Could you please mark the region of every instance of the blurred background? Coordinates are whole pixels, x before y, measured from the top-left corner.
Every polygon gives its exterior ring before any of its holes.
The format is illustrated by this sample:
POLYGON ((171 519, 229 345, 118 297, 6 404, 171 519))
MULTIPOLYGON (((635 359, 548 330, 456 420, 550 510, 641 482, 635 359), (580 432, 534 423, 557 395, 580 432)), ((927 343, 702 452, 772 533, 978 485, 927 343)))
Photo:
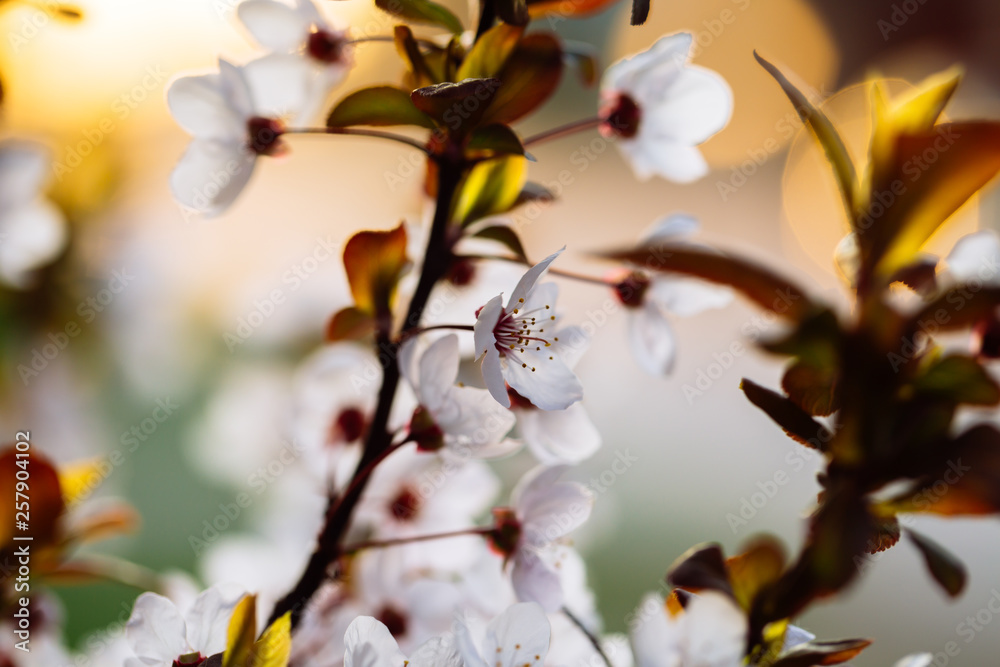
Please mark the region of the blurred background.
MULTIPOLYGON (((60 20, 36 5, 6 1, 0 7, 4 135, 34 138, 52 149, 50 194, 70 220, 67 248, 28 290, 4 290, 0 302, 4 383, 0 423, 4 433, 31 428, 36 443, 60 463, 102 456, 126 445, 127 455, 105 475, 99 495, 125 497, 144 517, 139 532, 101 547, 151 568, 200 573, 190 537, 247 487, 243 451, 281 441, 290 382, 302 360, 320 345, 325 320, 349 299, 339 260, 307 261, 322 242, 340 247, 353 230, 420 219, 424 205, 412 150, 345 137, 292 137, 289 158, 261 161, 250 186, 224 216, 207 220, 173 202, 167 178, 189 139, 165 110, 165 88, 178 73, 211 68, 220 54, 239 63, 256 53, 234 15, 234 0, 79 0, 82 21, 60 20), (239 346, 225 340, 275 287, 288 298, 239 346), (71 321, 82 329, 35 375, 18 372, 71 321), (303 271, 293 290, 283 278, 296 268, 303 271)), ((752 59, 753 49, 795 72, 822 95, 857 159, 863 158, 869 122, 863 81, 874 75, 891 79, 895 91, 959 62, 968 74, 948 112, 950 118, 1000 117, 1000 4, 986 0, 702 0, 684 3, 655 0, 648 24, 631 29, 624 3, 592 18, 552 24, 564 37, 597 46, 603 66, 680 29, 696 34, 696 63, 720 71, 735 91, 733 122, 703 148, 714 170, 693 186, 637 182, 617 152, 595 134, 579 135, 538 147, 530 178, 545 184, 567 169, 573 176, 556 205, 517 220, 530 255, 539 257, 569 243, 565 267, 597 273, 608 268, 588 260, 587 251, 630 242, 656 218, 681 210, 699 217, 706 241, 758 258, 847 307, 831 253, 845 231, 831 177, 781 92, 752 59)), ((782 369, 777 361, 733 344, 768 328, 744 303, 676 322, 680 363, 667 379, 644 376, 630 356, 622 317, 604 313, 611 293, 566 283, 565 310, 596 328, 592 349, 577 369, 587 388, 585 403, 606 444, 575 476, 601 485, 595 517, 579 537, 609 630, 624 630, 626 616, 645 591, 657 589, 672 559, 699 541, 719 541, 731 552, 756 532, 775 532, 795 551, 802 536, 802 518, 815 497, 817 462, 781 434, 737 389, 742 376, 775 387, 782 369), (622 456, 637 461, 620 474, 610 468, 622 456)), ((917 526, 961 556, 970 569, 969 586, 957 601, 946 600, 927 575, 916 551, 903 545, 871 560, 861 583, 840 600, 815 607, 801 623, 822 638, 865 636, 877 641, 855 664, 876 667, 916 650, 943 653, 936 665, 993 665, 1000 650, 1000 619, 984 609, 1000 589, 997 520, 921 520, 917 526), (948 642, 957 642, 958 655, 943 656, 948 642), (979 615, 975 632, 965 619, 979 615)), ((71 640, 83 645, 124 617, 137 592, 114 584, 61 588, 71 640)), ((522 128, 529 134, 589 114, 597 94, 566 75, 558 94, 522 128)), ((369 44, 356 50, 357 65, 337 94, 396 79, 400 70, 391 45, 369 44)), ((944 254, 957 237, 974 229, 1000 227, 997 195, 987 190, 960 212, 932 245, 944 254)), ((322 2, 333 23, 389 34, 392 26, 368 2, 322 2)), ((229 529, 251 532, 270 488, 229 529)), ((496 466, 511 479, 529 463, 518 458, 496 466)))

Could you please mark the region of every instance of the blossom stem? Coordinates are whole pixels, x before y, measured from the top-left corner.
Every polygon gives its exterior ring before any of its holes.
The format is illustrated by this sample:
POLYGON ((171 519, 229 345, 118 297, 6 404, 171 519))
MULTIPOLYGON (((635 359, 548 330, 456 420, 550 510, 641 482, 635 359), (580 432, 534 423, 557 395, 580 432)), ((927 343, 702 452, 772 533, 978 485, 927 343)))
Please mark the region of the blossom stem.
MULTIPOLYGON (((352 477, 352 481, 340 496, 332 496, 328 499, 325 522, 305 569, 295 586, 276 604, 267 626, 289 612, 293 629, 297 627, 310 600, 327 579, 329 570, 342 554, 341 542, 349 527, 354 510, 371 476, 371 472, 393 447, 393 436, 387 426, 401 376, 397 358, 400 343, 390 340, 390 332, 380 331, 376 336, 376 345, 386 358, 375 411, 370 424, 362 456, 352 477)), ((420 277, 402 326, 402 336, 418 327, 433 287, 447 272, 452 255, 447 242, 451 205, 467 166, 461 160, 438 157, 436 161, 436 205, 420 277)))
POLYGON ((284 130, 284 134, 325 134, 338 135, 361 136, 384 139, 408 145, 428 155, 429 151, 423 143, 410 137, 389 132, 364 128, 349 128, 328 127, 324 128, 288 128, 284 130))
POLYGON ((612 663, 604 651, 599 640, 584 624, 577 616, 570 611, 568 607, 563 606, 561 611, 588 639, 607 667, 612 667, 612 663))
POLYGON ((574 122, 545 131, 527 138, 522 141, 522 145, 526 148, 534 145, 568 136, 586 130, 598 127, 604 121, 599 117, 593 117, 574 122))
MULTIPOLYGON (((550 267, 547 271, 550 275, 554 275, 590 284, 599 285, 603 287, 613 287, 614 283, 603 278, 567 271, 550 267)), ((521 264, 529 267, 533 265, 529 260, 509 256, 495 255, 466 255, 455 256, 457 260, 493 260, 504 261, 521 264)))
POLYGON ((376 540, 366 541, 342 547, 341 551, 342 555, 351 555, 364 549, 381 548, 420 542, 452 538, 454 537, 474 535, 486 536, 495 532, 493 527, 477 527, 443 533, 432 534, 383 540, 376 540))
MULTIPOLYGON (((347 44, 377 43, 381 42, 394 43, 396 39, 392 36, 386 35, 377 35, 373 36, 361 37, 349 40, 347 44)), ((428 39, 415 38, 416 43, 427 48, 439 51, 443 50, 441 46, 428 39)))
POLYGON ((417 327, 407 330, 400 338, 400 343, 412 337, 429 331, 438 330, 473 331, 475 329, 474 325, 460 324, 442 324, 424 327, 417 327))

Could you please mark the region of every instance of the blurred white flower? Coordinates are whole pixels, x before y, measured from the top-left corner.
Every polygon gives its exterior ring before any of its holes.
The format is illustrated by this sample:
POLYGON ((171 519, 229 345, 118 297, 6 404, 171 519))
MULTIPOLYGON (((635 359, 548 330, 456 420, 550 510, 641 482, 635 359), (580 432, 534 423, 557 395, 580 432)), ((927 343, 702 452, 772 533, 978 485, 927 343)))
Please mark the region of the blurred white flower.
POLYGON ((546 611, 558 611, 564 604, 566 597, 559 571, 559 540, 584 523, 590 515, 594 500, 592 495, 582 484, 558 481, 568 466, 540 467, 529 472, 518 482, 511 495, 511 508, 494 509, 497 525, 495 545, 511 562, 511 580, 517 598, 522 601, 538 602, 546 611))
POLYGON ((310 67, 308 98, 302 111, 302 118, 308 120, 321 108, 331 90, 345 78, 353 63, 353 50, 347 30, 337 30, 326 21, 311 0, 293 0, 289 3, 278 0, 246 0, 237 6, 237 13, 241 21, 259 44, 272 52, 284 54, 301 54, 310 67))
POLYGON ((176 122, 194 138, 171 175, 171 188, 176 199, 186 206, 209 215, 219 214, 230 206, 249 180, 258 155, 276 156, 286 151, 282 136, 286 123, 300 114, 307 98, 307 65, 298 57, 274 53, 242 66, 236 66, 220 58, 218 73, 182 77, 173 82, 167 92, 168 106, 176 122))
POLYGON ((451 644, 441 639, 433 639, 416 649, 409 659, 404 656, 388 628, 381 622, 369 616, 359 616, 349 626, 344 636, 344 667, 461 667, 463 663, 451 644))
POLYGON ((126 635, 135 657, 126 661, 126 667, 171 667, 177 664, 197 663, 199 658, 203 659, 225 650, 228 624, 234 608, 245 593, 232 586, 213 586, 199 596, 183 616, 171 600, 154 593, 143 593, 136 601, 126 628, 126 635))
POLYGON ((64 249, 67 236, 65 220, 60 210, 42 195, 49 174, 50 156, 44 147, 31 142, 16 140, 0 141, 0 282, 12 288, 24 288, 30 285, 32 272, 50 262, 64 249))
MULTIPOLYGON (((672 370, 676 356, 676 340, 667 315, 690 316, 711 308, 723 308, 732 301, 732 292, 729 288, 717 286, 699 280, 659 275, 648 275, 641 267, 628 273, 615 284, 615 291, 629 314, 629 332, 633 354, 643 370, 652 375, 667 374, 672 370)), ((697 220, 687 215, 675 214, 658 221, 640 240, 643 245, 681 241, 695 233, 699 226, 697 220)))
POLYGON ((927 653, 922 654, 917 654, 905 657, 897 662, 894 667, 929 667, 933 664, 934 658, 933 654, 927 653))
POLYGON ((447 447, 460 455, 470 455, 481 458, 492 457, 509 453, 513 447, 503 444, 515 421, 514 414, 495 403, 488 390, 456 385, 460 360, 457 334, 449 334, 434 341, 415 359, 419 341, 415 339, 408 340, 400 352, 399 364, 404 377, 415 391, 419 405, 411 422, 410 435, 424 451, 447 447))
MULTIPOLYGON (((394 453, 378 465, 365 492, 355 511, 355 523, 371 527, 374 540, 403 539, 475 528, 475 518, 489 509, 500 488, 499 481, 489 467, 480 460, 462 461, 417 451, 409 447, 394 453)), ((445 539, 416 542, 393 547, 404 555, 406 568, 460 569, 469 565, 478 554, 480 536, 470 535, 445 539)))
POLYGON ((713 71, 688 64, 693 37, 688 33, 679 33, 661 38, 646 51, 608 66, 601 83, 601 130, 607 136, 616 136, 618 145, 630 163, 637 177, 645 181, 654 175, 676 182, 691 182, 705 175, 709 169, 697 146, 722 129, 732 116, 732 92, 725 80, 713 71))
POLYGON ((481 371, 490 394, 504 407, 511 407, 507 384, 539 408, 545 410, 563 410, 582 398, 582 385, 553 346, 560 341, 556 327, 555 301, 559 290, 554 284, 535 285, 541 275, 561 252, 559 251, 531 268, 524 274, 513 291, 506 307, 502 306, 502 294, 493 298, 478 312, 474 334, 477 357, 482 357, 481 371))
POLYGON ((727 596, 721 593, 709 591, 690 598, 685 609, 676 615, 671 614, 659 595, 651 594, 644 599, 641 608, 645 613, 632 630, 631 638, 636 667, 739 667, 743 665, 748 621, 742 610, 727 596))
MULTIPOLYGON (((516 417, 519 434, 537 460, 545 465, 576 464, 586 460, 600 448, 602 441, 600 434, 590 419, 581 401, 561 410, 541 410, 513 389, 508 389, 512 412, 516 417)), ((572 370, 589 345, 589 339, 582 329, 575 327, 566 327, 558 331, 559 344, 554 346, 566 366, 572 370)))
POLYGON ((1000 239, 995 232, 988 230, 981 230, 960 238, 945 259, 944 273, 951 282, 958 284, 982 284, 992 286, 1000 285, 1000 239))
POLYGON ((538 604, 527 602, 513 605, 487 625, 482 637, 473 638, 470 628, 460 621, 456 625, 456 644, 466 667, 542 667, 548 652, 550 639, 550 625, 544 611, 538 604))

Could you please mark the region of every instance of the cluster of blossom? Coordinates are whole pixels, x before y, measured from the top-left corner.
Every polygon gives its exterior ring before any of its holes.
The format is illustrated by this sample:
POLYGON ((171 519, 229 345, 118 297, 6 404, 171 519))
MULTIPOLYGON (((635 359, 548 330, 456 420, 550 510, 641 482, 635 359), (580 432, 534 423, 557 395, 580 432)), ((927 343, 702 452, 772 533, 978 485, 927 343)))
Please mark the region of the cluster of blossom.
MULTIPOLYGON (((838 664, 855 656, 867 641, 823 642, 787 622, 804 604, 758 628, 754 596, 780 579, 785 558, 768 542, 726 561, 718 550, 694 550, 671 568, 674 590, 666 599, 653 593, 639 604, 627 636, 606 633, 572 534, 588 520, 595 498, 584 485, 563 479, 601 448, 601 437, 583 408, 584 386, 574 369, 591 341, 583 329, 565 321, 553 277, 580 278, 557 269, 561 250, 531 264, 498 205, 477 208, 473 169, 561 133, 561 129, 522 142, 505 124, 519 116, 511 112, 473 140, 474 128, 443 130, 440 120, 426 145, 408 137, 354 126, 436 125, 451 103, 496 93, 493 75, 419 86, 400 108, 397 93, 375 90, 373 103, 352 108, 358 122, 308 126, 349 70, 361 39, 330 25, 310 0, 244 0, 236 15, 266 54, 239 66, 220 59, 218 73, 179 78, 168 89, 169 110, 193 139, 170 180, 179 202, 209 215, 228 209, 249 181, 257 159, 288 152, 288 135, 308 132, 361 135, 401 142, 428 154, 435 207, 429 230, 420 225, 357 234, 346 243, 344 261, 355 303, 332 318, 328 343, 305 362, 292 380, 283 429, 286 442, 243 443, 220 439, 203 454, 211 461, 250 459, 263 463, 257 483, 268 490, 268 508, 256 514, 255 534, 191 537, 209 588, 195 596, 182 585, 169 595, 147 592, 137 598, 126 629, 127 667, 246 667, 559 666, 722 667, 838 664), (502 503, 501 480, 487 461, 523 451, 534 460, 502 503), (460 210, 487 213, 448 227, 460 210), (423 306, 436 299, 446 304, 430 321, 423 306), (266 474, 276 459, 282 472, 266 474)), ((727 125, 733 108, 730 89, 717 74, 689 64, 690 34, 665 35, 646 51, 608 67, 601 81, 601 105, 589 126, 613 137, 638 178, 657 176, 684 184, 703 176, 709 168, 697 146, 727 125)), ((633 353, 643 370, 660 376, 672 370, 676 346, 669 319, 727 305, 730 288, 658 273, 632 253, 610 275, 585 279, 613 292, 628 312, 633 353)), ((0 274, 11 283, 58 251, 55 218, 36 197, 41 171, 15 166, 22 185, 0 204, 13 220, 33 216, 32 229, 46 237, 21 240, 17 257, 32 259, 32 266, 12 267, 0 247, 0 274)), ((928 259, 941 287, 979 282, 999 285, 1000 241, 980 232, 961 241, 941 265, 928 259)), ((516 4, 497 1, 498 32, 456 33, 446 45, 423 39, 447 73, 458 48, 471 55, 481 39, 508 57, 522 36, 516 4)), ((716 256, 690 240, 699 226, 691 216, 672 213, 637 241, 641 250, 667 245, 709 259, 716 256)), ((376 3, 402 19, 449 25, 454 17, 430 0, 376 3)), ((400 26, 393 37, 419 82, 430 67, 408 27, 400 26)), ((252 407, 222 396, 220 420, 255 424, 252 407)), ((847 276, 863 261, 858 239, 844 241, 838 254, 847 276)), ((978 330, 980 352, 996 348, 1000 326, 978 330)), ((923 654, 902 659, 896 667, 927 667, 933 659, 923 654)), ((54 656, 40 658, 50 667, 70 660, 54 640, 54 656)), ((812 423, 783 405, 771 417, 812 423)), ((0 657, 19 667, 28 664, 2 647, 0 657)), ((6 163, 36 158, 0 155, 0 183, 6 163)))

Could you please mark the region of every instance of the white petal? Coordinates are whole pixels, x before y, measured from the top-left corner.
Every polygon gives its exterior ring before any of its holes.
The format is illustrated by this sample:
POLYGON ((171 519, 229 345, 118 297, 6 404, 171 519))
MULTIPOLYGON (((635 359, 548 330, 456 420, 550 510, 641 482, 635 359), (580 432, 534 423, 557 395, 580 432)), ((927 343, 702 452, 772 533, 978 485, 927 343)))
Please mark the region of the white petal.
POLYGON ((547 411, 532 409, 517 410, 517 423, 523 438, 539 462, 547 465, 564 464, 576 464, 588 458, 600 448, 601 436, 591 421, 581 403, 577 403, 564 410, 547 411))
POLYGON ((129 644, 136 656, 146 660, 162 660, 169 664, 180 656, 191 651, 186 639, 185 623, 174 603, 162 596, 152 593, 143 593, 136 601, 126 628, 126 636, 129 644))
POLYGON ((397 361, 402 377, 416 390, 419 385, 420 380, 417 365, 418 348, 420 347, 420 337, 416 336, 405 340, 400 347, 398 354, 397 361))
MULTIPOLYGON (((666 137, 691 146, 701 143, 725 127, 732 115, 733 105, 732 92, 725 80, 715 72, 701 67, 689 66, 670 78, 662 90, 652 90, 640 95, 641 99, 635 101, 640 104, 640 135, 666 137)), ((658 87, 659 82, 651 82, 653 88, 658 87)))
POLYGON ((518 307, 520 300, 526 298, 528 294, 532 289, 537 281, 548 267, 566 248, 565 247, 549 256, 528 270, 521 278, 512 292, 507 307, 508 311, 518 307))
POLYGON ((42 198, 10 209, 0 214, 0 280, 14 287, 26 287, 30 280, 30 273, 53 260, 65 247, 67 236, 66 225, 61 211, 52 203, 42 198))
POLYGON ((291 52, 301 47, 308 37, 311 21, 308 15, 297 8, 275 0, 245 0, 237 6, 238 17, 259 44, 269 50, 279 52, 291 52))
POLYGON ((454 642, 442 637, 433 637, 422 644, 413 651, 407 664, 408 667, 464 667, 465 663, 454 642))
POLYGON ((488 625, 483 646, 483 654, 490 657, 491 662, 498 667, 541 667, 548 652, 551 631, 549 622, 543 610, 539 605, 528 602, 513 605, 488 625))
POLYGON ((456 619, 454 626, 454 633, 458 652, 461 656, 465 664, 465 667, 487 667, 487 663, 483 660, 469 627, 463 617, 460 614, 456 619))
POLYGON ((746 641, 747 627, 747 620, 742 610, 726 595, 711 591, 692 597, 685 610, 684 619, 689 663, 715 667, 730 667, 741 664, 746 641))
POLYGON ((694 234, 699 230, 700 224, 695 217, 685 214, 672 214, 654 222, 644 233, 640 238, 640 243, 656 243, 672 241, 676 241, 694 234))
POLYGON ((185 616, 188 642, 191 647, 207 657, 225 650, 228 625, 233 610, 245 593, 238 587, 217 585, 208 589, 199 596, 185 616))
POLYGON ((955 281, 963 283, 981 281, 991 284, 1000 283, 1000 240, 994 232, 987 230, 983 230, 961 237, 946 258, 947 268, 955 281))
POLYGON ((176 122, 191 135, 206 139, 241 141, 246 133, 246 116, 239 112, 226 97, 221 76, 217 74, 182 77, 171 84, 167 92, 167 103, 170 111, 176 122))
POLYGON ((34 142, 19 140, 5 140, 0 143, 0 208, 9 208, 32 201, 37 197, 48 178, 51 159, 48 150, 43 146, 34 142))
POLYGON ((590 343, 590 338, 583 328, 578 326, 568 326, 557 330, 556 336, 559 340, 551 345, 569 369, 574 369, 589 347, 590 343))
POLYGON ((640 605, 635 621, 631 628, 631 640, 635 661, 637 667, 680 667, 680 650, 676 643, 678 639, 678 625, 670 619, 662 598, 655 594, 647 594, 640 605))
POLYGON ((782 652, 786 651, 798 645, 815 639, 815 635, 795 625, 789 625, 786 631, 782 648, 782 652))
POLYGON ((481 366, 481 370, 483 378, 491 395, 501 405, 506 408, 510 407, 510 398, 506 389, 505 378, 500 359, 499 352, 494 347, 487 350, 483 358, 481 366))
POLYGON ((245 120, 254 115, 253 100, 247 79, 245 75, 245 68, 234 65, 220 57, 219 62, 219 77, 222 94, 230 107, 245 120))
POLYGON ((253 115, 269 118, 282 118, 292 121, 300 116, 310 98, 310 86, 313 70, 311 64, 301 55, 276 53, 264 56, 252 61, 243 67, 243 73, 250 92, 253 115))
POLYGON ((546 562, 533 551, 523 549, 516 552, 511 572, 511 583, 518 600, 525 602, 532 602, 540 605, 548 612, 555 612, 560 610, 564 602, 564 597, 559 576, 546 562))
POLYGON ((498 295, 490 299, 480 310, 474 325, 475 358, 479 357, 491 349, 495 349, 496 340, 494 331, 503 310, 502 301, 502 296, 498 295))
POLYGON ((428 409, 434 410, 440 405, 444 396, 455 384, 458 374, 460 361, 457 335, 450 334, 440 338, 430 345, 422 355, 419 362, 419 384, 417 388, 421 401, 428 409))
POLYGON ((353 621, 347 629, 344 640, 346 646, 344 661, 344 667, 402 667, 405 662, 405 657, 400 651, 397 643, 384 624, 371 617, 365 616, 360 616, 353 621))
POLYGON ((669 64, 678 69, 686 65, 692 42, 692 34, 682 32, 662 37, 648 49, 633 56, 619 61, 608 67, 602 79, 601 92, 621 91, 626 92, 635 82, 638 77, 651 69, 669 64))
POLYGON ((513 413, 498 404, 489 391, 477 388, 455 386, 450 389, 446 400, 435 416, 438 426, 459 445, 470 447, 473 456, 481 456, 480 451, 492 451, 504 438, 513 427, 516 419, 513 413))
POLYGON ((558 481, 568 466, 539 467, 525 474, 512 491, 511 501, 523 528, 522 540, 533 545, 545 545, 560 538, 584 523, 589 516, 594 498, 586 487, 578 483, 558 481))
POLYGON ((655 300, 661 307, 673 314, 681 316, 689 316, 697 314, 709 309, 722 308, 729 305, 733 299, 733 294, 731 289, 695 279, 681 278, 660 278, 653 281, 645 298, 655 300))
POLYGON ((540 351, 528 348, 516 356, 505 358, 504 377, 510 386, 542 410, 563 410, 579 400, 583 397, 583 387, 579 380, 562 359, 552 348, 543 347, 540 351))
POLYGON ((630 313, 629 334, 633 354, 642 369, 652 375, 665 375, 672 371, 676 354, 676 344, 671 325, 658 305, 653 302, 646 302, 630 313))
POLYGON ((177 165, 171 176, 171 187, 175 198, 184 205, 209 215, 219 215, 231 205, 251 177, 256 156, 238 144, 195 139, 177 165))
POLYGON ((894 667, 930 667, 933 663, 934 658, 933 654, 927 653, 922 654, 917 654, 905 657, 896 663, 894 667))
POLYGON ((708 173, 708 165, 697 147, 681 144, 672 139, 644 138, 641 132, 633 139, 619 140, 617 144, 631 166, 637 178, 643 182, 655 175, 677 183, 689 183, 697 180, 708 173))

